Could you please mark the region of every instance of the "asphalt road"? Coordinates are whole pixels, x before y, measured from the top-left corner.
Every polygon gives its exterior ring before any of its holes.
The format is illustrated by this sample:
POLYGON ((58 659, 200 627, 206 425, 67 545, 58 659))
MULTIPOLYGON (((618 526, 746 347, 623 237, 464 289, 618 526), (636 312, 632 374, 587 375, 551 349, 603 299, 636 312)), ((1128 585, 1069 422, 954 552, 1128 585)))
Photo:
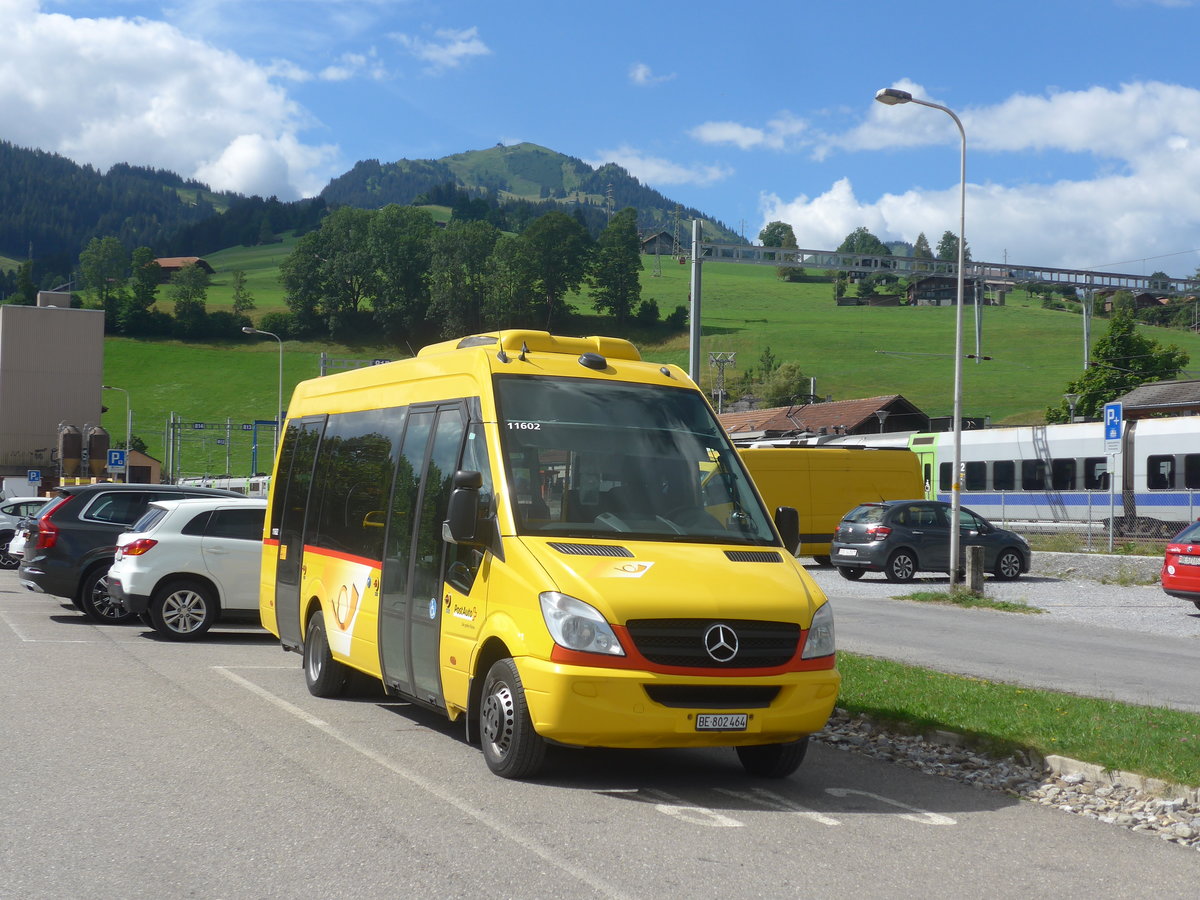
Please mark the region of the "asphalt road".
POLYGON ((831 568, 807 568, 834 605, 838 649, 984 678, 1146 705, 1161 705, 1200 713, 1200 611, 1191 604, 1165 595, 1158 586, 1130 586, 1032 575, 1010 583, 986 580, 985 595, 993 599, 1023 603, 1046 610, 1038 615, 932 605, 899 598, 920 590, 946 590, 945 576, 922 577, 907 585, 889 583, 874 574, 854 583, 844 580, 831 568))
POLYGON ((171 644, 140 627, 95 626, 53 599, 23 592, 8 572, 0 573, 0 898, 288 898, 297 896, 600 897, 990 896, 1151 897, 1174 895, 1197 876, 1196 852, 1145 836, 815 744, 799 774, 778 782, 747 778, 730 751, 551 751, 549 772, 535 782, 508 782, 491 775, 460 729, 433 715, 370 693, 335 701, 313 699, 304 687, 298 660, 257 629, 218 629, 202 644, 171 644))

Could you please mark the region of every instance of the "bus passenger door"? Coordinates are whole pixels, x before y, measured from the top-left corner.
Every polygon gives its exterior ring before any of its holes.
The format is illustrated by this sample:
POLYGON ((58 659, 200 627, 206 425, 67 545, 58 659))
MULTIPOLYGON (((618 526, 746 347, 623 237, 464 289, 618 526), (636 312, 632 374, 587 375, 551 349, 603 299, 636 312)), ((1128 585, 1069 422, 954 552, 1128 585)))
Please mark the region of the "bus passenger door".
POLYGON ((284 436, 277 477, 279 481, 273 500, 271 537, 278 540, 275 601, 277 625, 281 642, 286 647, 299 650, 302 645, 300 614, 300 590, 303 565, 305 520, 317 451, 325 424, 325 416, 290 421, 284 436))
POLYGON ((439 661, 443 559, 446 548, 441 536, 451 485, 465 434, 466 414, 460 403, 411 409, 402 445, 389 515, 380 612, 380 654, 385 683, 428 704, 443 706, 439 661))

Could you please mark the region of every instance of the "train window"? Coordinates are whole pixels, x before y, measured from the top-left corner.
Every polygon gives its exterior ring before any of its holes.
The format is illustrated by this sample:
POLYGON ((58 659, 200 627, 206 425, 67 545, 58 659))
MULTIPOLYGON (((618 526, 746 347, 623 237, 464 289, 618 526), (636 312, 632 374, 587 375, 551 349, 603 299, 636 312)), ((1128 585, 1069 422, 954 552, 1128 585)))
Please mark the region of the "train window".
POLYGON ((1070 491, 1075 489, 1076 471, 1076 461, 1072 459, 1060 458, 1051 461, 1051 476, 1053 489, 1059 491, 1070 491))
POLYGON ((1154 455, 1147 458, 1147 487, 1152 490, 1164 490, 1173 488, 1175 479, 1175 461, 1173 456, 1167 455, 1154 455))
POLYGON ((1011 491, 1015 489, 1015 465, 1013 461, 997 461, 993 463, 992 477, 993 475, 993 489, 999 491, 1011 491))
POLYGON ((981 491, 986 489, 986 463, 982 462, 966 462, 965 469, 963 489, 967 491, 981 491))
POLYGON ((941 463, 939 466, 939 491, 945 492, 952 490, 952 484, 951 475, 953 467, 952 463, 941 463))
POLYGON ((1184 487, 1187 489, 1200 489, 1200 454, 1186 454, 1184 457, 1184 487))
POLYGON ((1093 457, 1084 459, 1084 490, 1108 490, 1109 486, 1108 467, 1108 459, 1104 457, 1093 457))
POLYGON ((1045 490, 1048 486, 1047 481, 1047 467, 1044 460, 1023 460, 1021 464, 1022 490, 1031 491, 1045 490))

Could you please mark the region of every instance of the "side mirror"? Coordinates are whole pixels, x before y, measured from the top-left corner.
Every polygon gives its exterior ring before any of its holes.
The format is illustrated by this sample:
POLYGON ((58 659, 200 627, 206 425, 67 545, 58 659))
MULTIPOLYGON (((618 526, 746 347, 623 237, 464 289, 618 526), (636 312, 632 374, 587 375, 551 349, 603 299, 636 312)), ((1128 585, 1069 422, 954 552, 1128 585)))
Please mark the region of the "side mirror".
POLYGON ((452 479, 453 486, 447 507, 447 518, 442 527, 442 536, 445 541, 457 544, 474 544, 479 542, 476 535, 479 509, 479 493, 482 486, 482 476, 480 472, 459 470, 454 475, 452 479))
POLYGON ((785 546, 791 554, 795 555, 799 547, 799 513, 794 507, 781 506, 776 508, 774 516, 774 521, 785 546))

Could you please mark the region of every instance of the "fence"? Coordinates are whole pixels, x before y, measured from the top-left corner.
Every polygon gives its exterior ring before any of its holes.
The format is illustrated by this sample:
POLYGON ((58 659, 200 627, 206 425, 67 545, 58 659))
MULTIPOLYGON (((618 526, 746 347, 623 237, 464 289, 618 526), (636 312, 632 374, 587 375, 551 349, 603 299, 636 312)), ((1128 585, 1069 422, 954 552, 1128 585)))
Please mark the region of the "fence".
POLYGON ((1048 550, 1161 554, 1170 538, 1200 515, 1200 491, 1161 491, 1129 492, 1123 495, 1091 491, 1055 492, 1052 510, 1046 505, 1031 507, 1028 496, 1018 492, 989 494, 987 505, 974 503, 969 492, 962 495, 963 505, 976 510, 998 525, 1030 537, 1039 536, 1037 543, 1048 550))

